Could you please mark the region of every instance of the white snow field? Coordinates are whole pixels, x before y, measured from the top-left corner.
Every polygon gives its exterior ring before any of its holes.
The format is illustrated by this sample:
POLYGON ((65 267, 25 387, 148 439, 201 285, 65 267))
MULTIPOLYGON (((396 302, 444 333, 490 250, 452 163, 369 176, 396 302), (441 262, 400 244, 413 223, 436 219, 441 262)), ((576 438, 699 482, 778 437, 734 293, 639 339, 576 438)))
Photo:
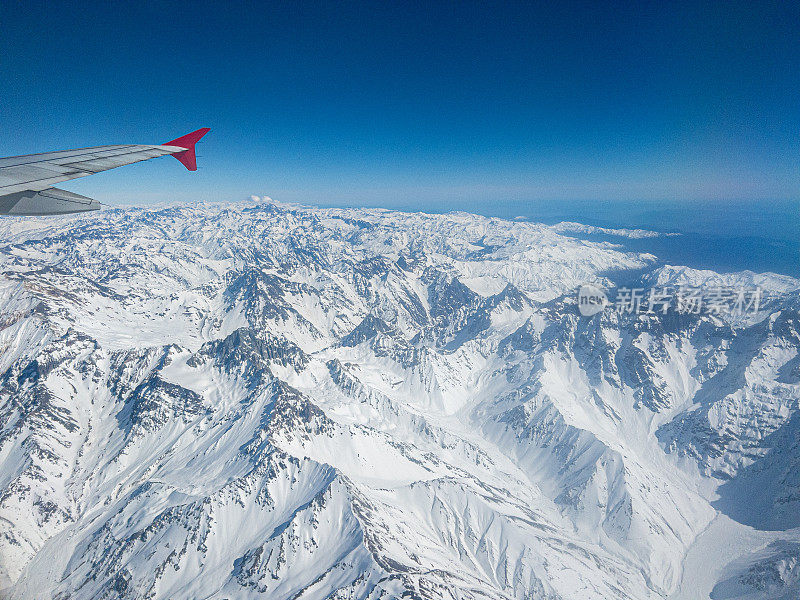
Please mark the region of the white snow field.
MULTIPOLYGON (((750 272, 722 275, 678 266, 658 267, 653 256, 563 235, 583 229, 572 223, 555 227, 462 214, 432 215, 361 209, 316 209, 257 200, 240 204, 113 210, 71 218, 0 219, 0 597, 7 599, 349 599, 763 599, 800 597, 800 280, 750 272), (759 285, 766 293, 758 311, 741 317, 705 314, 578 315, 574 291, 584 282, 609 287, 614 273, 637 270, 653 285, 759 285)), ((648 232, 615 230, 615 235, 646 237, 648 232)))

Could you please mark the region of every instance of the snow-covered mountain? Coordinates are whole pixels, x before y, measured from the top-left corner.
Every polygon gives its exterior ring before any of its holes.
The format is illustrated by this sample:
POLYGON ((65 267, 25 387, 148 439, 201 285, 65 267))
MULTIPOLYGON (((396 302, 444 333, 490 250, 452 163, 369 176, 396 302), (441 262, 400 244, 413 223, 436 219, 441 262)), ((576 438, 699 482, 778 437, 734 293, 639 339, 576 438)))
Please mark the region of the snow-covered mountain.
POLYGON ((15 599, 348 599, 797 598, 800 586, 800 280, 749 273, 723 275, 680 267, 656 267, 654 257, 568 236, 581 228, 572 223, 554 227, 461 214, 431 215, 368 210, 291 207, 264 201, 237 205, 116 210, 76 218, 0 220, 0 590, 0 596, 15 599), (767 294, 757 313, 737 318, 708 314, 620 314, 609 309, 590 319, 578 315, 574 291, 585 282, 611 287, 617 274, 634 272, 650 285, 759 285, 767 294))

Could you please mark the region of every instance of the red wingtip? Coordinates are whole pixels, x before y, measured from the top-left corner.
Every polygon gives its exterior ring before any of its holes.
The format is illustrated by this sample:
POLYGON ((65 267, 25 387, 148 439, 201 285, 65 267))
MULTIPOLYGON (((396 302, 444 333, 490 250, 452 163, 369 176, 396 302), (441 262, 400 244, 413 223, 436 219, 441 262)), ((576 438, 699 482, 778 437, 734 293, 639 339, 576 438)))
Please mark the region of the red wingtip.
POLYGON ((184 165, 190 171, 197 171, 195 148, 195 144, 211 129, 207 128, 202 128, 195 131, 163 144, 167 146, 174 146, 186 148, 185 152, 180 152, 172 155, 184 165))

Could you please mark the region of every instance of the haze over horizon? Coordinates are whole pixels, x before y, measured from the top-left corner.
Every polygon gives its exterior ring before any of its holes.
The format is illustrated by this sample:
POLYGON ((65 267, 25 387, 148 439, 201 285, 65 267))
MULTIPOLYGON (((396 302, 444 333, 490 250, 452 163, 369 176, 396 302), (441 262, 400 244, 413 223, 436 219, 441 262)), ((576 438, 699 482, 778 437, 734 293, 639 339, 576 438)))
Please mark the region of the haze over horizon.
POLYGON ((419 207, 435 211, 440 203, 583 201, 797 201, 800 196, 800 113, 795 105, 800 89, 800 56, 795 35, 799 6, 752 6, 747 3, 646 5, 624 11, 579 4, 556 8, 540 5, 419 4, 413 7, 334 4, 217 7, 202 3, 149 6, 116 5, 77 11, 69 4, 5 7, 0 40, 4 135, 0 141, 0 156, 112 143, 158 143, 205 125, 213 129, 200 148, 199 173, 185 173, 171 160, 161 160, 72 182, 65 188, 108 202, 239 199, 262 193, 282 201, 393 205, 412 197, 419 207))

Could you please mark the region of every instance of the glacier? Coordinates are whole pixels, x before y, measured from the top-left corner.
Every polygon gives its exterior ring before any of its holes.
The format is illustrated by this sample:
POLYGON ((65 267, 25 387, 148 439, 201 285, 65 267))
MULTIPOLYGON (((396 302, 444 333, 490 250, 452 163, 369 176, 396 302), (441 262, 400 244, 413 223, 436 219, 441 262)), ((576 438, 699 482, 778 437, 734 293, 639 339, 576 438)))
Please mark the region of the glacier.
MULTIPOLYGON (((0 597, 10 599, 486 599, 797 598, 800 585, 800 280, 767 273, 718 273, 659 263, 654 256, 566 234, 589 230, 575 222, 553 226, 457 213, 439 215, 372 209, 323 209, 255 199, 242 203, 114 209, 72 218, 0 219, 0 597), (758 285, 767 295, 758 311, 744 316, 669 313, 626 316, 610 309, 588 319, 577 312, 575 292, 584 282, 607 287, 628 272, 650 285, 758 285)), ((642 239, 652 232, 615 229, 606 233, 642 239)))

